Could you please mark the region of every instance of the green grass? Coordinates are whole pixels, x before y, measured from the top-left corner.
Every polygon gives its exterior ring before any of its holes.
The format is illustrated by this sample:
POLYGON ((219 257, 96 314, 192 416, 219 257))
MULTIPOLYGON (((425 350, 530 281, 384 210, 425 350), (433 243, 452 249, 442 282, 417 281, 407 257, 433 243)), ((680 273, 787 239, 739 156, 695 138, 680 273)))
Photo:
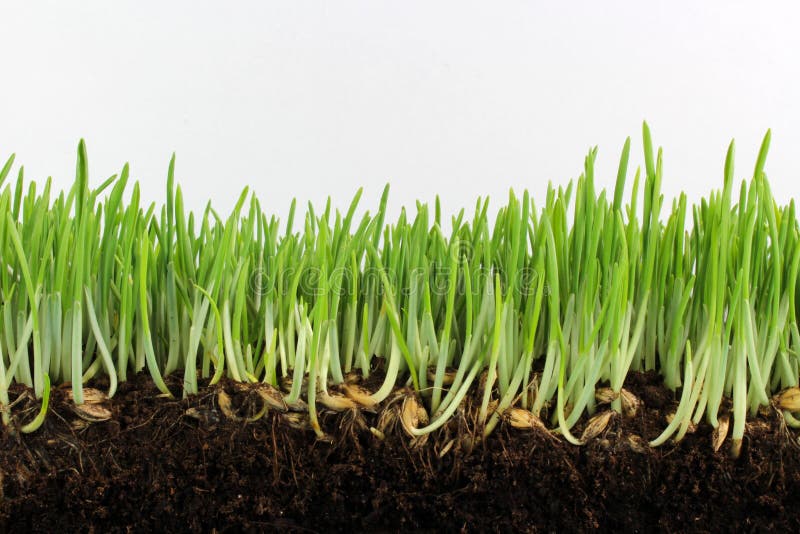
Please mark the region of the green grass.
POLYGON ((23 428, 32 432, 44 421, 50 385, 70 382, 75 403, 83 403, 83 383, 100 374, 108 375, 110 397, 121 380, 146 369, 162 392, 170 394, 163 377, 182 373, 184 395, 198 393, 198 377, 279 385, 292 378, 285 402, 295 407, 301 399, 303 379, 310 382, 305 395, 312 427, 321 435, 316 406, 347 406, 338 387, 355 374, 368 377, 374 358, 385 358, 384 383, 359 403, 380 404, 402 386, 417 390, 430 419, 406 427, 419 437, 442 426, 475 387, 479 430, 487 436, 503 418, 541 422, 576 444, 583 442, 570 431, 582 418, 606 407, 621 413, 631 407, 623 385, 630 371, 656 370, 681 399, 675 416, 652 445, 679 438, 702 419, 717 429, 731 408, 733 453, 738 453, 748 417, 770 403, 783 410, 788 425, 799 426, 796 397, 798 382, 797 280, 800 263, 800 231, 793 201, 787 206, 776 205, 763 169, 771 135, 765 137, 752 177, 735 189, 733 143, 726 156, 723 187, 692 206, 684 195, 663 207, 661 150, 654 152, 649 129, 643 125, 645 171, 636 170, 628 203, 624 202, 631 140, 625 142, 613 197, 594 189, 595 150, 588 152, 582 177, 537 199, 511 194, 493 222, 488 219, 488 199, 478 199, 472 217, 462 209, 444 232, 438 198, 433 209, 423 203, 386 225, 387 187, 374 214, 355 219, 360 190, 345 214, 332 210, 330 200, 319 213, 310 204, 298 232, 294 229, 295 204, 286 225, 263 212, 257 199, 245 189, 227 220, 208 207, 200 214, 186 212, 170 161, 165 206, 141 205, 138 182, 127 196, 128 168, 92 189, 84 143, 79 144, 76 179, 70 191, 55 193, 49 184, 10 180, 13 155, 0 172, 0 253, 1 257, 0 399, 4 424, 11 423, 8 388, 14 381, 31 387, 43 403, 42 414, 23 428))

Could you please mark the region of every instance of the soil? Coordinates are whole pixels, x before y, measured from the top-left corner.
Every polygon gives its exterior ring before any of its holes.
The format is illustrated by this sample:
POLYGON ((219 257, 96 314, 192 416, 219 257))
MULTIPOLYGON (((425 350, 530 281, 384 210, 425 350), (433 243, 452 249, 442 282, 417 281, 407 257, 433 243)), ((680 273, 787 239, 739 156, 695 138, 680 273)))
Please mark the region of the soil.
MULTIPOLYGON (((140 375, 122 384, 108 405, 113 415, 107 421, 87 423, 73 412, 65 387, 53 391, 50 412, 41 430, 27 436, 10 429, 0 430, 0 532, 24 532, 46 530, 104 532, 127 531, 270 531, 293 532, 365 531, 581 531, 592 528, 632 531, 800 531, 800 453, 796 434, 786 429, 777 413, 767 410, 749 424, 741 456, 734 460, 728 454, 730 440, 715 454, 709 427, 703 424, 679 443, 652 449, 645 445, 665 427, 665 416, 676 406, 674 393, 664 390, 657 375, 633 373, 625 386, 644 401, 635 418, 614 417, 604 432, 581 448, 540 430, 523 431, 502 422, 487 441, 475 444, 468 436, 469 422, 465 412, 424 442, 411 442, 397 422, 386 428, 384 440, 369 432, 382 414, 350 411, 322 416, 320 422, 332 439, 319 441, 312 431, 292 428, 284 416, 272 410, 255 422, 233 421, 220 412, 218 392, 223 388, 231 397, 234 411, 244 417, 258 410, 256 396, 229 383, 203 389, 199 395, 184 400, 160 397, 147 376, 140 375)), ((32 417, 38 405, 23 398, 13 411, 26 421, 32 417)), ((16 385, 11 399, 27 393, 16 385)))

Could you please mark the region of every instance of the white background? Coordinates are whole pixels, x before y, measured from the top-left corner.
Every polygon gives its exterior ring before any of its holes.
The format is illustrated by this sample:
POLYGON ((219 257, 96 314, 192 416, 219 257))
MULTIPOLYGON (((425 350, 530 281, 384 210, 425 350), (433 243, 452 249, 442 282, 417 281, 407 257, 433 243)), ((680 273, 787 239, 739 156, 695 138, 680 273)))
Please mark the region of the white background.
POLYGON ((669 198, 684 190, 693 201, 721 185, 724 154, 731 137, 737 141, 737 178, 749 177, 762 135, 771 126, 774 140, 766 168, 781 203, 798 196, 800 128, 800 46, 797 9, 789 3, 696 2, 579 2, 560 8, 544 2, 370 2, 146 2, 4 2, 0 8, 0 158, 15 151, 29 178, 41 180, 51 175, 59 188, 68 187, 74 177, 75 149, 80 137, 87 139, 92 183, 98 183, 129 161, 147 200, 163 201, 168 157, 177 151, 177 175, 191 209, 200 210, 209 198, 221 213, 227 212, 245 184, 255 189, 266 211, 286 215, 291 197, 320 204, 330 194, 336 207, 345 208, 359 185, 366 189, 362 206, 374 210, 384 183, 392 183, 391 214, 440 193, 446 213, 472 208, 478 195, 491 195, 495 206, 504 201, 509 188, 528 189, 540 200, 549 179, 559 185, 580 174, 587 149, 599 145, 598 182, 612 187, 624 137, 633 138, 632 164, 641 165, 641 121, 646 118, 665 157, 664 194, 669 198))

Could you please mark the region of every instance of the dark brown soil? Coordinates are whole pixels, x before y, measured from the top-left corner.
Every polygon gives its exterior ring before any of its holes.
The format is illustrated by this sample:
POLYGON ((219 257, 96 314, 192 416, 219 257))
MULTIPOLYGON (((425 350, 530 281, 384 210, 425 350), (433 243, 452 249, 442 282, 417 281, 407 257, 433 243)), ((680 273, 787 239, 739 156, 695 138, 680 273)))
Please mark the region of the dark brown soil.
MULTIPOLYGON (((729 441, 717 454, 712 451, 710 430, 704 424, 678 444, 654 449, 639 446, 663 430, 665 416, 675 405, 673 394, 661 388, 657 376, 637 374, 625 386, 644 400, 645 407, 634 419, 614 418, 604 433, 581 448, 539 431, 520 431, 501 424, 487 441, 467 452, 469 439, 455 439, 443 456, 438 455, 464 430, 465 419, 458 419, 414 448, 397 424, 380 441, 361 425, 376 425, 378 413, 323 415, 322 424, 334 442, 318 441, 312 431, 292 429, 279 414, 271 412, 254 423, 233 422, 219 412, 215 388, 187 400, 159 398, 148 377, 140 376, 122 385, 110 404, 114 415, 109 421, 85 424, 73 413, 64 388, 54 391, 50 413, 42 429, 29 436, 3 430, 0 436, 0 532, 59 531, 317 531, 571 531, 599 528, 627 531, 800 531, 800 455, 796 436, 781 425, 776 414, 765 413, 750 424, 741 457, 728 458, 729 441)), ((242 415, 253 409, 252 394, 237 392, 232 384, 224 385, 242 415)))

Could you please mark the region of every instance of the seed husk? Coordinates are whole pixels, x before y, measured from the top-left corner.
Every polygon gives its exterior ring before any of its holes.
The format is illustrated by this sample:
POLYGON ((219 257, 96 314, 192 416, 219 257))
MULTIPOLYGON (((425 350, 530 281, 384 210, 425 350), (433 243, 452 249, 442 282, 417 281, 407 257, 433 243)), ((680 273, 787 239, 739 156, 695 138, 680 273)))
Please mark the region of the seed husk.
POLYGON ((648 447, 646 442, 638 435, 628 435, 626 439, 629 447, 632 451, 638 454, 642 454, 646 452, 648 447))
POLYGON ((339 393, 320 391, 317 396, 317 400, 328 409, 338 412, 357 408, 358 406, 355 401, 348 397, 339 393))
MULTIPOLYGON (((444 372, 442 385, 449 386, 454 383, 457 372, 457 370, 452 368, 447 368, 444 372)), ((436 374, 436 368, 428 368, 427 373, 427 377, 432 384, 435 380, 436 374)))
POLYGON ((608 410, 594 415, 589 421, 581 436, 580 441, 585 443, 601 434, 607 427, 615 412, 611 410, 608 410))
MULTIPOLYGON (((108 396, 102 391, 94 388, 83 388, 83 398, 84 404, 99 404, 105 402, 109 400, 108 396)), ((74 401, 73 392, 70 388, 67 394, 69 400, 74 401)))
POLYGON ((292 412, 282 413, 281 416, 286 423, 292 428, 300 430, 311 430, 311 426, 308 415, 306 413, 292 412))
POLYGON ((107 408, 99 404, 85 404, 79 405, 74 405, 72 409, 83 420, 90 422, 100 422, 109 420, 113 413, 107 408))
POLYGON ((536 428, 546 431, 548 431, 541 419, 532 412, 525 409, 515 407, 507 410, 506 409, 505 416, 512 427, 519 429, 531 430, 536 428))
POLYGON ((345 374, 343 378, 345 384, 358 384, 362 379, 362 374, 352 371, 345 374))
POLYGON ((281 392, 278 389, 271 385, 266 383, 260 383, 256 385, 255 390, 264 401, 269 408, 275 410, 282 412, 287 412, 288 407, 281 392))
POLYGON ((308 406, 306 402, 302 398, 298 398, 295 402, 290 402, 286 401, 286 406, 289 411, 294 412, 298 412, 302 413, 308 411, 308 406))
POLYGON ((249 423, 257 421, 267 412, 267 404, 263 402, 262 406, 256 414, 251 417, 242 417, 237 414, 233 408, 231 398, 224 390, 219 390, 217 397, 217 403, 220 409, 227 418, 233 421, 243 421, 249 423))
POLYGON ((429 422, 429 418, 426 410, 422 404, 418 402, 417 411, 417 415, 420 425, 427 425, 429 422))
POLYGON ((413 431, 419 428, 420 425, 424 425, 428 423, 428 416, 424 407, 420 404, 415 395, 409 394, 404 399, 401 410, 401 423, 406 433, 413 437, 414 435, 413 431))
POLYGON ((234 411, 232 407, 232 402, 230 397, 224 390, 219 390, 217 397, 217 403, 220 409, 225 416, 229 419, 236 421, 240 421, 241 419, 234 411))
POLYGON ((89 427, 91 423, 81 418, 78 418, 71 422, 72 429, 76 431, 80 431, 84 430, 89 427))
POLYGON ((626 417, 633 418, 642 404, 642 401, 634 394, 622 387, 620 394, 623 413, 626 417))
POLYGON ((372 393, 365 388, 357 384, 345 382, 342 386, 342 389, 345 395, 363 407, 372 408, 377 404, 372 395, 372 393))
MULTIPOLYGON (((686 433, 688 434, 692 434, 696 432, 697 427, 694 423, 690 421, 687 428, 686 433)), ((675 417, 675 413, 674 412, 666 415, 665 418, 667 424, 671 424, 675 417)))
POLYGON ((598 388, 595 392, 595 397, 596 401, 600 404, 608 404, 612 402, 618 398, 619 394, 615 392, 612 388, 608 387, 604 387, 602 388, 598 388))
POLYGON ((188 417, 195 419, 206 425, 212 425, 219 422, 218 412, 206 408, 190 407, 183 413, 188 417))
POLYGON ((791 387, 784 390, 774 397, 774 402, 779 409, 786 410, 792 412, 796 412, 800 411, 800 387, 791 387))
POLYGON ((391 406, 385 408, 381 410, 378 416, 377 429, 383 433, 392 425, 397 421, 398 417, 398 411, 396 406, 391 406))
POLYGON ((456 440, 453 438, 454 439, 450 439, 443 447, 442 450, 438 453, 438 457, 443 458, 452 448, 456 440))
POLYGON ((714 452, 718 452, 725 440, 727 436, 729 428, 729 417, 727 414, 720 417, 718 421, 718 426, 714 430, 712 434, 712 443, 714 452))

